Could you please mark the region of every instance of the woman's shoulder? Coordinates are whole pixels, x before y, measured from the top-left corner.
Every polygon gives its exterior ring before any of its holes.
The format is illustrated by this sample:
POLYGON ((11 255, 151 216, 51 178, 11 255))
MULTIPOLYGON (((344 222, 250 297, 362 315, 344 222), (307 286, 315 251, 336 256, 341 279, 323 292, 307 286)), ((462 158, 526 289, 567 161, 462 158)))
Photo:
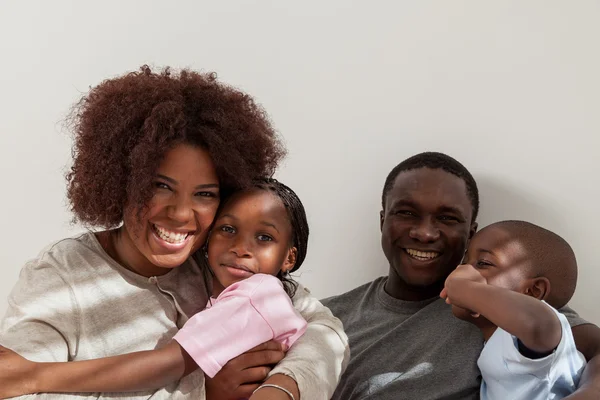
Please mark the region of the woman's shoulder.
POLYGON ((95 266, 106 263, 111 259, 105 252, 92 232, 87 232, 53 242, 41 250, 37 257, 31 260, 25 265, 24 269, 37 269, 50 268, 54 269, 58 272, 69 272, 75 269, 80 270, 86 266, 95 266))

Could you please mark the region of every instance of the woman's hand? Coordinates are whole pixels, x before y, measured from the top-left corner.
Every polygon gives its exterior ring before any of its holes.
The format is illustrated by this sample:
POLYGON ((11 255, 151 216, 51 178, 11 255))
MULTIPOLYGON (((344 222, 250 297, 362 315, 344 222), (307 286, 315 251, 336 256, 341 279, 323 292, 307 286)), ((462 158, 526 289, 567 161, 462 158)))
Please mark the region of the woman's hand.
MULTIPOLYGON (((274 374, 267 379, 264 383, 267 383, 276 385, 286 389, 291 392, 295 400, 300 400, 300 395, 298 386, 295 380, 288 376, 281 374, 274 374)), ((271 387, 264 387, 254 393, 248 400, 290 400, 290 396, 284 391, 280 389, 271 387)))
POLYGON ((273 365, 279 362, 284 356, 282 345, 274 341, 269 341, 254 348, 229 361, 212 379, 206 378, 206 396, 207 400, 225 400, 245 398, 249 398, 253 392, 263 381, 271 370, 273 365))
POLYGON ((23 395, 36 393, 36 378, 38 369, 40 364, 28 360, 6 347, 0 346, 0 397, 1 399, 23 395))

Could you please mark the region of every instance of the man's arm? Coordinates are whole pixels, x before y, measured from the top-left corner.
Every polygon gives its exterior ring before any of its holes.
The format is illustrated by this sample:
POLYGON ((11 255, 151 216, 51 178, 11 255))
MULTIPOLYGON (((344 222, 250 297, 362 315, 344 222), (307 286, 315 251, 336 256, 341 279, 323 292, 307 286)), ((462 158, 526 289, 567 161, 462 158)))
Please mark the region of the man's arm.
POLYGON ((588 362, 580 380, 579 389, 573 394, 565 398, 571 400, 590 400, 600 398, 600 328, 592 324, 584 324, 573 327, 572 330, 577 348, 585 357, 588 362))
POLYGON ((509 290, 489 285, 477 270, 470 265, 461 265, 448 277, 443 293, 449 303, 482 315, 495 325, 503 329, 520 340, 529 349, 538 353, 548 353, 554 350, 560 342, 562 335, 561 323, 554 311, 548 306, 536 298, 509 290))

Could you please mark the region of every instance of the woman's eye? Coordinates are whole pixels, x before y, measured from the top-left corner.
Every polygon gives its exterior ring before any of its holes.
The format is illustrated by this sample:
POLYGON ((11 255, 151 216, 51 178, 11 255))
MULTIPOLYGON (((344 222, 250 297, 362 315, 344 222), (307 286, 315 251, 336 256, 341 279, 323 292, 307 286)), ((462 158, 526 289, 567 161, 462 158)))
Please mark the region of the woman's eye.
POLYGON ((155 182, 154 185, 155 188, 159 189, 163 189, 170 190, 170 187, 166 184, 162 182, 155 182))
POLYGON ((271 236, 267 235, 260 235, 256 238, 260 241, 271 241, 274 239, 271 236))
POLYGON ((492 264, 487 261, 483 260, 478 260, 476 264, 476 268, 486 268, 490 266, 492 266, 492 264))

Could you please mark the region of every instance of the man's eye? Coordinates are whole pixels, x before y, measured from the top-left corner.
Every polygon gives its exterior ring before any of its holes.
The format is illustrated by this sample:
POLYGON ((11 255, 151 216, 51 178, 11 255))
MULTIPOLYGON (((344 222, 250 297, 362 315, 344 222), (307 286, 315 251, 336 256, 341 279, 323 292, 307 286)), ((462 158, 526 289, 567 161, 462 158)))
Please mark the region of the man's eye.
POLYGON ((394 212, 397 215, 408 216, 412 216, 416 215, 411 211, 407 210, 398 210, 394 212))
POLYGON ((447 215, 443 215, 439 217, 440 220, 445 221, 458 221, 458 218, 457 218, 453 216, 447 215))

